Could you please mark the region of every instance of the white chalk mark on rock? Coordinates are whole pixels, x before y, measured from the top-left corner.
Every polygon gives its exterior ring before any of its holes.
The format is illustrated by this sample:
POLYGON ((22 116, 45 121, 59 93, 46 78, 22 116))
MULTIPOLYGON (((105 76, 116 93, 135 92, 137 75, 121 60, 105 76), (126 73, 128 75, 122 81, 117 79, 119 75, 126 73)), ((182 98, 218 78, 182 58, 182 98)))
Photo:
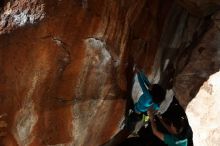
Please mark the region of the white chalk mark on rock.
POLYGON ((34 109, 34 104, 32 98, 34 91, 37 85, 38 79, 38 75, 36 75, 33 77, 32 84, 29 91, 28 92, 22 107, 18 112, 16 115, 16 124, 14 129, 16 130, 13 132, 16 139, 20 146, 28 146, 31 142, 33 139, 33 137, 31 135, 33 128, 37 122, 38 118, 38 117, 34 109))
POLYGON ((110 53, 107 51, 106 47, 106 43, 103 41, 99 39, 93 38, 88 38, 86 41, 87 47, 87 51, 88 55, 95 56, 97 61, 100 63, 101 67, 105 66, 109 61, 110 61, 111 57, 110 53))
POLYGON ((164 65, 163 71, 165 71, 168 65, 170 60, 168 59, 166 59, 164 65))

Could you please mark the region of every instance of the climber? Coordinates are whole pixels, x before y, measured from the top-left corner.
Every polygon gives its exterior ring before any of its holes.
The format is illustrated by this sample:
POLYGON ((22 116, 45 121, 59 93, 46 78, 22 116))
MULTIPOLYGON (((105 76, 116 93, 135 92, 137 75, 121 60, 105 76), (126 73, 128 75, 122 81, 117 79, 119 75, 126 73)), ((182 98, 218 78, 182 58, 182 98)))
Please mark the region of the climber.
POLYGON ((162 117, 158 116, 157 116, 162 125, 166 128, 169 133, 164 133, 158 130, 157 127, 154 112, 155 112, 153 108, 154 107, 150 107, 148 111, 148 114, 150 118, 151 127, 154 135, 164 142, 166 144, 169 146, 186 146, 188 145, 188 141, 187 137, 185 133, 186 133, 186 122, 187 124, 185 117, 181 117, 176 114, 172 115, 172 118, 170 115, 170 119, 163 119, 162 117))
POLYGON ((136 126, 138 122, 142 120, 142 115, 147 113, 148 108, 151 106, 153 106, 155 110, 158 110, 159 108, 160 103, 164 100, 165 96, 165 92, 163 88, 158 84, 153 84, 151 85, 147 78, 144 74, 143 71, 139 71, 139 70, 136 66, 134 70, 136 74, 137 73, 139 83, 143 92, 143 94, 139 97, 138 101, 134 104, 134 107, 131 107, 130 113, 127 117, 126 115, 124 126, 123 129, 108 142, 102 145, 103 146, 113 145, 118 146, 125 139, 134 131, 136 126))
MULTIPOLYGON (((155 95, 152 91, 152 87, 147 79, 144 75, 144 73, 137 70, 138 80, 144 93, 146 93, 146 88, 144 84, 148 85, 148 90, 150 94, 152 97, 150 108, 147 106, 141 110, 142 106, 138 106, 138 104, 144 105, 141 99, 143 98, 144 94, 140 96, 139 100, 135 103, 134 107, 134 111, 133 113, 129 115, 127 125, 130 126, 131 130, 133 130, 135 124, 140 118, 141 113, 150 109, 154 111, 151 115, 151 121, 149 124, 150 126, 152 122, 154 127, 154 134, 152 131, 151 126, 145 127, 144 125, 138 132, 139 137, 138 139, 127 139, 120 144, 120 146, 122 146, 126 145, 132 141, 130 140, 133 140, 133 142, 143 143, 144 140, 144 142, 143 146, 147 145, 156 146, 158 145, 163 146, 167 146, 167 144, 172 143, 172 139, 174 138, 175 139, 177 143, 181 143, 185 146, 187 143, 187 146, 193 146, 192 135, 193 135, 192 130, 188 122, 188 120, 184 110, 180 105, 176 99, 172 90, 166 92, 166 95, 165 100, 164 97, 165 95, 157 92, 158 95, 155 95), (154 97, 160 97, 161 94, 163 99, 158 105, 154 100, 154 97), (153 116, 156 115, 155 117, 157 126, 157 128, 152 120, 152 116, 153 116), (155 133, 155 128, 157 131, 156 136, 154 135, 155 133), (157 133, 161 133, 159 135, 160 137, 158 137, 157 133), (154 115, 152 114, 155 113, 154 115), (166 138, 165 140, 163 139, 166 138)), ((126 129, 126 124, 125 127, 126 129)))
POLYGON ((125 128, 126 128, 132 132, 134 130, 136 123, 142 119, 142 114, 146 114, 148 110, 148 109, 151 105, 154 109, 154 110, 158 110, 159 108, 160 103, 165 99, 165 90, 158 84, 153 84, 151 85, 147 78, 144 74, 143 71, 139 71, 139 70, 136 66, 135 68, 135 72, 137 73, 138 81, 143 92, 143 93, 139 98, 138 100, 134 105, 133 111, 131 113, 128 117, 127 119, 127 123, 125 124, 125 128))
POLYGON ((173 117, 178 117, 185 120, 183 120, 184 124, 184 128, 181 134, 182 134, 182 136, 186 137, 188 141, 188 146, 193 146, 193 132, 190 125, 188 121, 187 115, 186 115, 185 111, 179 103, 175 96, 173 96, 172 99, 171 103, 170 103, 168 108, 164 113, 160 113, 164 120, 169 119, 173 120, 173 117))
POLYGON ((135 103, 134 109, 136 113, 142 113, 146 112, 151 105, 153 105, 153 108, 158 111, 160 103, 165 99, 165 92, 163 88, 158 84, 153 84, 151 85, 147 78, 144 74, 143 71, 139 71, 136 67, 135 71, 136 70, 138 78, 139 83, 143 92, 143 93, 139 98, 137 103, 135 103))

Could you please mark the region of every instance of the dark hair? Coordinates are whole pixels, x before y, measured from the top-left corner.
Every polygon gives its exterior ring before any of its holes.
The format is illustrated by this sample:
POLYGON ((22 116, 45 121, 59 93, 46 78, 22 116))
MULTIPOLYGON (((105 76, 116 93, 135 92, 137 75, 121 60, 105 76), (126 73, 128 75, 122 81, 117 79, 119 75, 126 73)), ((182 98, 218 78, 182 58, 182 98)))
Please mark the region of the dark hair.
POLYGON ((173 108, 173 111, 170 113, 171 114, 165 117, 162 118, 164 118, 168 121, 169 125, 174 124, 172 125, 176 128, 177 134, 180 134, 186 127, 188 123, 187 118, 186 116, 180 114, 178 108, 173 108))
POLYGON ((153 103, 154 102, 156 103, 159 104, 165 99, 165 95, 166 93, 164 89, 158 84, 153 84, 151 90, 149 91, 152 96, 153 103))
POLYGON ((171 121, 171 122, 176 129, 177 133, 181 133, 184 129, 186 126, 185 118, 183 117, 178 117, 180 118, 176 118, 171 121))

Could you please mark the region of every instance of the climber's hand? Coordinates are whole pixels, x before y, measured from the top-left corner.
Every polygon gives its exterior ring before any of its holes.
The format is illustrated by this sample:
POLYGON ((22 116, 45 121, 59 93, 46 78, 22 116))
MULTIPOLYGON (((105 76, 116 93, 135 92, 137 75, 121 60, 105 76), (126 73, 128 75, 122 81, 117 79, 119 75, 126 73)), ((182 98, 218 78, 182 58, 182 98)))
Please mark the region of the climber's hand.
POLYGON ((150 118, 151 119, 155 118, 154 117, 155 110, 153 109, 153 105, 149 107, 151 108, 148 109, 148 114, 150 118))

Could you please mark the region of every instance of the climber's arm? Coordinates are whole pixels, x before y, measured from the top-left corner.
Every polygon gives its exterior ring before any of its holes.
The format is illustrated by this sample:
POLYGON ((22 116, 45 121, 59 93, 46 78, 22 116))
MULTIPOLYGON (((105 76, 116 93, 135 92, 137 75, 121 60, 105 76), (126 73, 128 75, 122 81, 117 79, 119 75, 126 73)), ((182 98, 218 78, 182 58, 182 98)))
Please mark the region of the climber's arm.
POLYGON ((148 94, 149 92, 144 83, 144 81, 141 76, 141 73, 139 71, 137 74, 139 83, 143 92, 148 94))
POLYGON ((158 137, 160 140, 164 141, 164 134, 158 130, 156 124, 154 120, 154 116, 153 109, 152 106, 150 109, 149 107, 148 114, 150 118, 151 126, 151 127, 154 135, 158 137))
POLYGON ((137 76, 138 74, 143 81, 145 85, 146 84, 148 88, 151 86, 151 85, 147 77, 146 77, 144 72, 142 71, 144 70, 140 70, 135 64, 134 69, 135 73, 137 73, 137 76))
POLYGON ((144 82, 148 87, 149 88, 151 84, 150 83, 148 79, 145 75, 143 71, 141 70, 139 73, 141 77, 144 82))

